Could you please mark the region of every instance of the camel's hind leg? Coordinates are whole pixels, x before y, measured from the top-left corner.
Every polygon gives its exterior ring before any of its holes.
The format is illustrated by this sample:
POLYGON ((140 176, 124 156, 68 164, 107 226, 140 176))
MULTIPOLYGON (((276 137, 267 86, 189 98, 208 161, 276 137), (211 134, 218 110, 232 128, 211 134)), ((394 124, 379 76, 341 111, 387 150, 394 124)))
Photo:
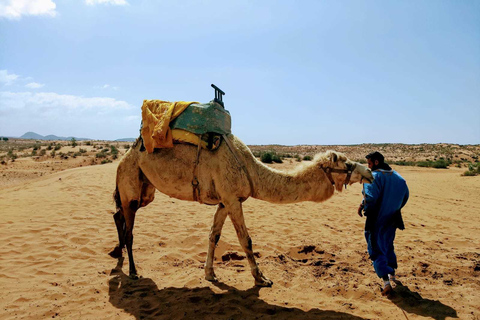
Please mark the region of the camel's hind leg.
POLYGON ((236 202, 227 206, 228 213, 234 226, 240 243, 243 249, 246 254, 248 261, 250 265, 252 274, 255 280, 255 285, 259 286, 263 286, 267 287, 272 286, 273 282, 264 276, 260 270, 256 262, 253 252, 252 242, 245 224, 243 213, 242 205, 240 202, 236 202))
POLYGON ((125 244, 127 249, 129 260, 129 273, 131 278, 138 278, 133 256, 133 231, 136 212, 139 208, 148 205, 154 198, 155 189, 144 175, 138 166, 134 152, 136 152, 131 150, 121 161, 117 170, 117 189, 115 194, 115 198, 117 207, 117 212, 114 216, 119 238, 118 250, 116 247, 112 252, 119 253, 125 244))
POLYGON ((133 230, 136 212, 139 207, 139 203, 136 199, 128 203, 127 205, 123 205, 123 211, 125 218, 125 224, 126 228, 125 233, 125 242, 127 249, 129 261, 129 274, 130 278, 134 279, 138 279, 137 271, 135 265, 133 257, 133 249, 132 251, 133 243, 133 230))
POLYGON ((114 258, 118 258, 122 257, 122 251, 125 246, 125 233, 126 231, 125 220, 121 209, 118 209, 116 213, 113 215, 116 226, 119 239, 119 244, 108 254, 114 258))
POLYGON ((220 238, 222 228, 227 215, 227 212, 223 204, 218 204, 217 210, 215 214, 213 223, 209 237, 209 244, 207 258, 205 264, 205 276, 206 280, 211 281, 217 281, 217 279, 214 272, 213 265, 214 256, 215 248, 220 238))

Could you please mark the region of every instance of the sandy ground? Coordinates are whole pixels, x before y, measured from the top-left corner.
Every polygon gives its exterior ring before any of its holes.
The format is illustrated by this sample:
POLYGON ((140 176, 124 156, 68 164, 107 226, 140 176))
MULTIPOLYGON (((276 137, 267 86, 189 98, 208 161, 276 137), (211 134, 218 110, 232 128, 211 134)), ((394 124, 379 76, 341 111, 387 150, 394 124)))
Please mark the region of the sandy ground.
MULTIPOLYGON (((361 198, 361 185, 355 185, 324 203, 303 203, 288 205, 276 205, 250 198, 244 204, 245 217, 261 269, 275 284, 270 288, 256 288, 231 222, 227 219, 216 253, 215 269, 220 283, 211 283, 205 280, 203 267, 214 207, 172 199, 157 192, 155 202, 137 212, 134 246, 137 267, 143 278, 135 281, 128 278, 128 261, 113 259, 107 254, 118 241, 111 213, 114 207, 112 199, 117 163, 75 168, 42 176, 10 186, 0 187, 0 319, 269 319, 480 319, 480 177, 461 177, 462 169, 452 168, 445 170, 411 167, 396 167, 409 183, 411 198, 403 212, 407 230, 397 232, 396 247, 399 263, 398 275, 401 282, 390 299, 380 296, 380 281, 375 275, 367 256, 363 232, 364 219, 357 216, 356 210, 361 198)), ((274 167, 286 168, 296 164, 287 162, 274 167)))

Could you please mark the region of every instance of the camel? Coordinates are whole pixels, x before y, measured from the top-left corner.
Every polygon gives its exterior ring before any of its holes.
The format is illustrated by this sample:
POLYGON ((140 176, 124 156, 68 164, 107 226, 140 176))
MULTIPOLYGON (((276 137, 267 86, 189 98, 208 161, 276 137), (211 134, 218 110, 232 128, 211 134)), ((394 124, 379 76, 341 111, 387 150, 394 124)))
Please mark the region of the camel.
POLYGON ((173 148, 157 149, 152 154, 142 150, 142 141, 140 136, 132 147, 124 156, 118 165, 114 197, 117 209, 114 218, 118 233, 119 243, 109 254, 116 258, 122 257, 122 250, 126 245, 129 261, 129 276, 134 279, 138 278, 132 251, 134 223, 136 212, 139 208, 144 207, 154 200, 155 189, 173 198, 217 206, 209 236, 208 252, 205 264, 205 278, 210 281, 217 281, 213 266, 215 247, 219 240, 224 222, 228 214, 233 224, 240 243, 247 257, 256 286, 272 286, 272 281, 265 277, 257 265, 252 248, 252 242, 245 223, 241 204, 250 197, 280 204, 307 201, 322 202, 333 196, 335 189, 341 193, 343 185, 373 181, 373 175, 367 167, 347 159, 345 155, 332 151, 316 155, 313 161, 301 164, 292 172, 284 172, 270 168, 257 160, 246 145, 231 133, 223 138, 230 140, 223 142, 217 150, 199 152, 197 146, 185 144, 175 144, 173 148), (192 179, 195 174, 198 181, 198 193, 192 192, 192 179))

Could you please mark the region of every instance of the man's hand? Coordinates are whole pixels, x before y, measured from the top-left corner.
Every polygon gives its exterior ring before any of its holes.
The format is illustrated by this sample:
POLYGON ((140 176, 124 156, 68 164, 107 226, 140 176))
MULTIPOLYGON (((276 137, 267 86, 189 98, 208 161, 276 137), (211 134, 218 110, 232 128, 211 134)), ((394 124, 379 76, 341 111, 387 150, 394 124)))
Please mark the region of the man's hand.
POLYGON ((358 215, 361 217, 363 217, 362 213, 364 206, 363 204, 360 204, 358 210, 358 215))

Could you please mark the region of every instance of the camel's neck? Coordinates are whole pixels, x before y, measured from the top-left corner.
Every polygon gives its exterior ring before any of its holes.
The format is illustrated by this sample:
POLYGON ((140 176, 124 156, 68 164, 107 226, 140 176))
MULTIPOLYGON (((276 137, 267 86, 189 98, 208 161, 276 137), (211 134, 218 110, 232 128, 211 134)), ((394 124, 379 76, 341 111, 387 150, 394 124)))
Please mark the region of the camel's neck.
POLYGON ((255 198, 275 203, 292 203, 304 201, 312 201, 319 202, 324 201, 331 197, 334 193, 334 188, 324 173, 319 170, 315 170, 311 163, 310 168, 302 168, 305 170, 297 170, 289 172, 283 172, 269 168, 254 158, 255 163, 252 167, 256 172, 252 173, 252 178, 255 190, 254 197, 255 198))

